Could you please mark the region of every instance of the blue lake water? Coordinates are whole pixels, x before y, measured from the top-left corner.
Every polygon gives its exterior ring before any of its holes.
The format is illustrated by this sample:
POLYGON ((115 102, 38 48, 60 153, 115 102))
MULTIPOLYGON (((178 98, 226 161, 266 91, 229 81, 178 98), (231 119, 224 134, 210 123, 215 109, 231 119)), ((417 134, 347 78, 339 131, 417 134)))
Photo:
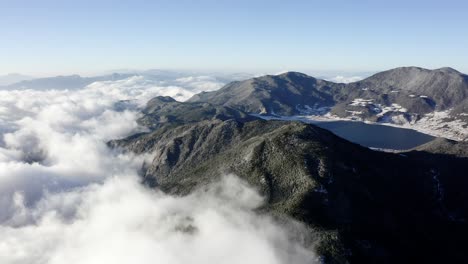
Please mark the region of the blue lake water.
POLYGON ((347 140, 361 145, 366 147, 375 148, 399 150, 405 150, 413 148, 426 143, 434 139, 435 137, 411 129, 401 128, 379 124, 370 124, 358 121, 346 121, 342 120, 336 121, 323 121, 311 119, 310 117, 304 116, 296 116, 284 117, 260 115, 258 114, 254 116, 267 120, 279 120, 300 121, 305 123, 309 123, 328 130, 332 132, 336 135, 347 140))
POLYGON ((434 139, 434 137, 414 130, 375 124, 367 124, 363 122, 349 121, 332 121, 328 122, 311 122, 314 124, 330 131, 337 135, 350 141, 368 147, 400 150, 413 148, 420 145, 428 142, 434 139))

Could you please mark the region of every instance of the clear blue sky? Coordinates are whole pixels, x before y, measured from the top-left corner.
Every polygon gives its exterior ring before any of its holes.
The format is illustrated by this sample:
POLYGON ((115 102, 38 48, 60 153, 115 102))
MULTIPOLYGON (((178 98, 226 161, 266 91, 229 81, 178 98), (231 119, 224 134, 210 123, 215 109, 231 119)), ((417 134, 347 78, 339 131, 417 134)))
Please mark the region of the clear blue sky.
POLYGON ((443 0, 438 1, 382 0, 356 1, 318 0, 289 1, 261 0, 164 0, 100 1, 0 0, 0 74, 15 72, 34 74, 76 73, 88 73, 121 68, 152 68, 250 71, 283 70, 301 70, 376 71, 404 65, 413 65, 431 68, 450 66, 468 73, 468 1, 443 0))

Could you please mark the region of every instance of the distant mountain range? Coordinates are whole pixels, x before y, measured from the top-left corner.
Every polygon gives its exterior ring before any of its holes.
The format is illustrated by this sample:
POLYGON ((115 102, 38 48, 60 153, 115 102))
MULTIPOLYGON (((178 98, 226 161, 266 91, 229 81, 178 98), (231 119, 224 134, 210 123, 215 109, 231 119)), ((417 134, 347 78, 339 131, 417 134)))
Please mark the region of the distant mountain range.
POLYGON ((70 89, 79 89, 84 87, 94 82, 101 81, 113 81, 125 79, 129 77, 133 76, 133 74, 122 74, 114 73, 114 74, 92 77, 82 77, 78 75, 61 76, 42 78, 38 78, 29 80, 25 80, 7 85, 0 86, 0 90, 28 89, 40 90, 55 89, 61 90, 70 89))
MULTIPOLYGON (((110 81, 117 81, 126 79, 132 77, 139 77, 162 86, 171 85, 183 86, 188 89, 203 90, 203 84, 209 82, 218 84, 224 84, 236 80, 240 80, 253 77, 253 74, 241 73, 223 73, 179 71, 153 69, 153 70, 138 71, 126 70, 121 70, 117 72, 89 77, 85 77, 78 75, 55 76, 51 77, 35 78, 17 74, 13 74, 0 76, 0 90, 24 90, 28 89, 37 90, 51 90, 81 89, 95 82, 110 81)), ((211 85, 208 90, 213 90, 211 85)))
MULTIPOLYGON (((248 115, 256 101, 247 94, 251 103, 240 107, 235 104, 231 106, 205 102, 178 102, 169 97, 157 97, 149 101, 138 122, 152 131, 109 142, 109 146, 151 156, 149 162, 143 165, 142 172, 143 182, 152 187, 157 187, 168 193, 184 195, 219 178, 223 174, 234 173, 256 187, 266 198, 267 204, 258 211, 280 216, 286 215, 308 225, 313 235, 319 239, 316 249, 324 263, 439 263, 444 262, 465 263, 468 259, 464 246, 468 243, 466 222, 468 218, 467 195, 468 143, 438 139, 407 152, 393 153, 377 152, 342 139, 327 131, 313 125, 290 121, 268 121, 248 115)), ((313 84, 323 82, 293 73, 313 84)), ((300 97, 291 96, 288 102, 300 102, 300 97)), ((284 103, 284 111, 296 111, 284 103)), ((287 88, 292 91, 301 91, 292 87, 287 88)))
POLYGON ((15 73, 11 73, 11 74, 4 75, 0 75, 0 86, 4 86, 19 82, 21 81, 34 79, 34 77, 29 76, 15 73))
POLYGON ((461 140, 468 138, 468 76, 450 68, 443 68, 435 70, 429 70, 416 67, 404 67, 378 73, 363 80, 347 84, 341 83, 335 83, 311 77, 302 73, 290 72, 278 75, 268 75, 243 81, 233 82, 216 91, 201 93, 190 99, 191 102, 207 102, 239 109, 248 113, 278 116, 307 115, 315 115, 332 119, 347 119, 367 121, 411 127, 435 135, 461 140))

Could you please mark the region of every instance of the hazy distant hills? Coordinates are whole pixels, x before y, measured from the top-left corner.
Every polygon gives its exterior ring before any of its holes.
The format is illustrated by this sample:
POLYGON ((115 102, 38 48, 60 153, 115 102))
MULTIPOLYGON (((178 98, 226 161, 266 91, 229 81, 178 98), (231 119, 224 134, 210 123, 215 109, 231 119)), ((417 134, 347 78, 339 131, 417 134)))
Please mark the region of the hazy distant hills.
MULTIPOLYGON (((192 95, 201 91, 208 91, 216 89, 234 80, 240 80, 252 77, 252 74, 242 73, 202 72, 163 70, 154 69, 141 71, 135 70, 127 70, 123 69, 106 74, 89 77, 85 77, 78 75, 56 76, 52 77, 36 78, 20 75, 16 75, 0 76, 0 90, 68 90, 80 89, 96 82, 108 82, 105 85, 112 85, 109 82, 114 82, 120 86, 124 85, 130 88, 132 85, 139 89, 151 89, 157 87, 176 86, 188 92, 183 96, 178 96, 177 99, 179 100, 191 97, 192 95), (133 78, 126 83, 125 80, 133 78)), ((178 88, 173 87, 172 92, 178 88)))
POLYGON ((152 128, 151 132, 134 135, 126 139, 111 141, 109 145, 137 153, 151 155, 151 160, 142 167, 143 181, 153 187, 158 187, 167 192, 177 194, 188 194, 198 186, 214 181, 222 174, 233 173, 248 181, 267 197, 267 205, 261 210, 280 215, 285 214, 307 224, 321 240, 317 248, 325 263, 463 262, 468 259, 463 247, 468 242, 465 234, 467 230, 468 209, 466 205, 468 182, 466 178, 468 163, 464 155, 452 155, 453 150, 464 149, 464 144, 440 139, 408 153, 392 153, 376 152, 340 138, 326 130, 300 122, 268 121, 253 117, 247 118, 245 112, 230 107, 198 102, 177 102, 169 97, 157 97, 150 101, 142 112, 140 123, 152 128))
POLYGON ((61 76, 42 78, 33 79, 29 80, 25 80, 8 85, 0 86, 0 90, 29 89, 40 90, 57 89, 61 90, 70 89, 79 89, 84 87, 94 82, 101 81, 113 81, 125 79, 129 77, 133 76, 133 74, 122 74, 114 73, 114 74, 92 77, 82 77, 78 75, 61 76))
POLYGON ((10 73, 12 74, 2 75, 0 77, 0 86, 10 85, 11 84, 16 83, 21 81, 34 79, 35 78, 30 76, 14 73, 10 73))
POLYGON ((361 81, 347 84, 330 82, 314 78, 301 73, 291 72, 279 75, 269 75, 238 82, 233 82, 216 91, 200 93, 189 100, 193 102, 207 102, 232 107, 249 113, 286 116, 297 115, 320 115, 332 118, 342 118, 394 124, 408 126, 423 130, 433 130, 438 135, 444 134, 452 138, 461 139, 468 137, 468 76, 450 68, 430 70, 414 67, 404 67, 378 73, 361 81))

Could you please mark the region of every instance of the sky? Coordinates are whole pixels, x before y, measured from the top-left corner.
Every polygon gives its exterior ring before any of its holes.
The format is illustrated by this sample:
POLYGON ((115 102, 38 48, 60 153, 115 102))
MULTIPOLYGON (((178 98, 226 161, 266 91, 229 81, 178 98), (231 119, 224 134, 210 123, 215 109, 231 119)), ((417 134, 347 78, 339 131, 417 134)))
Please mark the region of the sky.
POLYGON ((335 71, 352 72, 377 71, 402 66, 418 66, 427 68, 452 67, 468 73, 468 2, 459 0, 434 1, 402 0, 383 1, 293 0, 289 1, 263 0, 191 0, 118 1, 58 0, 27 1, 21 0, 0 0, 0 75, 15 72, 32 75, 71 74, 89 74, 116 69, 179 69, 247 72, 296 70, 301 71, 335 71))

